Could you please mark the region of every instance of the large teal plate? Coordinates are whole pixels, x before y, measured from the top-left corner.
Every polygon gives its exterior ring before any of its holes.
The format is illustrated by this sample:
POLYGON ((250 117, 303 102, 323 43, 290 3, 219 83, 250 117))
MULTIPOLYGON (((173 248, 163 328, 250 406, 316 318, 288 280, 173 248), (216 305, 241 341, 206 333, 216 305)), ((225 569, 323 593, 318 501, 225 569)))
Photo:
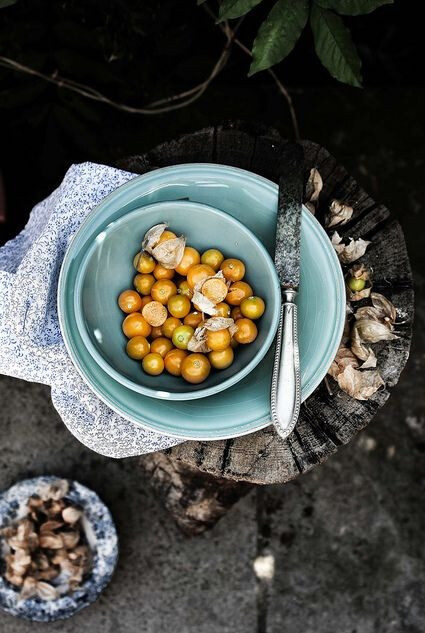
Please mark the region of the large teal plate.
MULTIPOLYGON (((239 436, 261 429, 270 423, 270 408, 269 395, 273 358, 273 346, 258 366, 242 381, 227 390, 200 400, 181 402, 152 399, 124 387, 103 371, 91 357, 80 338, 76 324, 73 292, 79 267, 95 237, 113 221, 136 208, 160 201, 185 199, 211 205, 228 213, 246 225, 260 240, 273 256, 278 188, 275 184, 250 172, 231 167, 208 164, 188 164, 159 169, 129 181, 106 198, 92 211, 73 239, 65 256, 59 280, 58 297, 59 318, 66 347, 79 373, 96 394, 115 411, 129 420, 160 433, 187 439, 215 440, 239 436)), ((322 380, 336 353, 342 334, 345 316, 345 291, 341 267, 327 235, 315 218, 304 207, 302 217, 301 262, 301 281, 298 301, 302 399, 307 398, 322 380)))

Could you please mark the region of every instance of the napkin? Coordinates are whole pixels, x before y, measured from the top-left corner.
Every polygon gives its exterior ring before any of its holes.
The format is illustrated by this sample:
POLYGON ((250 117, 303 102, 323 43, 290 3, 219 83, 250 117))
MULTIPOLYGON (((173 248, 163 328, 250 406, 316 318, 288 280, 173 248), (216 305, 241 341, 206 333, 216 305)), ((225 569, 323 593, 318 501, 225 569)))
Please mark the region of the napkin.
POLYGON ((118 415, 99 399, 84 382, 72 363, 64 345, 59 325, 57 310, 57 284, 62 261, 70 240, 90 211, 115 189, 137 175, 95 163, 74 164, 68 171, 62 183, 51 195, 32 209, 27 225, 19 235, 0 248, 0 373, 26 380, 50 385, 52 402, 70 432, 83 444, 102 455, 119 458, 143 454, 164 449, 180 443, 176 438, 171 438, 142 428, 118 415))

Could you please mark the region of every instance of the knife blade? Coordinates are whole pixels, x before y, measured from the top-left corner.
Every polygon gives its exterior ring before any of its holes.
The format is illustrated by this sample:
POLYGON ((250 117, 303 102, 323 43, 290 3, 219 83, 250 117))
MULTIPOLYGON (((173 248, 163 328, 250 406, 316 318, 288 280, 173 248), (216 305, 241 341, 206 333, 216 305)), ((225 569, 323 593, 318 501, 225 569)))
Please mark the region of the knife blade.
POLYGON ((297 143, 287 143, 282 154, 282 174, 279 184, 278 209, 276 228, 275 265, 282 288, 297 289, 299 285, 300 267, 299 263, 300 245, 300 229, 303 187, 304 152, 302 146, 297 143))
POLYGON ((304 164, 304 154, 302 146, 297 143, 288 143, 283 150, 281 164, 282 175, 279 184, 279 189, 276 231, 275 265, 281 286, 282 300, 280 319, 276 340, 275 355, 271 389, 271 419, 279 435, 284 439, 292 432, 298 419, 301 401, 301 386, 297 326, 297 307, 295 302, 300 280, 300 246, 304 164))

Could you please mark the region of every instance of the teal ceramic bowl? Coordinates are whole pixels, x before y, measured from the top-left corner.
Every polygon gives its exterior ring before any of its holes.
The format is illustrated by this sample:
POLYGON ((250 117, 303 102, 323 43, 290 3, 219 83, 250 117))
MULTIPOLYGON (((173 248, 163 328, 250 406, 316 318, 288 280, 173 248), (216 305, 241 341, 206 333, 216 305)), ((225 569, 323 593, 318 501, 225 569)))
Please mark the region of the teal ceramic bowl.
POLYGON ((280 309, 280 288, 273 261, 265 248, 250 230, 233 217, 208 205, 185 201, 155 203, 135 210, 108 224, 106 228, 98 232, 80 265, 74 290, 74 306, 78 330, 87 349, 99 366, 118 382, 126 387, 146 396, 171 400, 188 400, 210 396, 224 390, 240 381, 252 371, 264 357, 274 339, 278 324, 280 309), (125 316, 117 304, 117 298, 122 291, 133 287, 132 280, 136 273, 133 267, 133 257, 139 251, 144 234, 150 227, 165 221, 177 235, 185 234, 189 243, 201 252, 213 247, 219 248, 226 257, 237 257, 244 261, 246 268, 245 279, 266 303, 265 313, 258 322, 258 336, 254 342, 248 345, 240 345, 236 350, 234 362, 225 370, 213 370, 205 381, 198 385, 188 383, 181 378, 170 375, 165 370, 160 376, 151 376, 144 372, 140 362, 128 357, 125 350, 127 340, 122 332, 121 325, 125 316))
MULTIPOLYGON (((113 222, 133 211, 156 202, 184 200, 211 205, 229 214, 251 230, 273 258, 274 250, 278 188, 276 184, 251 172, 233 167, 203 163, 177 165, 154 170, 142 176, 134 177, 109 195, 89 213, 68 246, 60 273, 58 287, 58 312, 64 343, 72 361, 89 388, 117 414, 148 430, 187 440, 222 440, 258 431, 270 424, 270 390, 274 352, 272 345, 262 360, 243 380, 231 387, 208 397, 196 400, 170 401, 148 397, 124 386, 115 380, 94 361, 80 335, 75 313, 75 294, 76 280, 87 252, 93 245, 93 240, 113 222)), ((340 264, 327 234, 313 215, 304 206, 301 221, 301 281, 297 300, 301 374, 301 396, 303 401, 312 394, 324 377, 334 358, 340 342, 345 320, 345 285, 340 264)))

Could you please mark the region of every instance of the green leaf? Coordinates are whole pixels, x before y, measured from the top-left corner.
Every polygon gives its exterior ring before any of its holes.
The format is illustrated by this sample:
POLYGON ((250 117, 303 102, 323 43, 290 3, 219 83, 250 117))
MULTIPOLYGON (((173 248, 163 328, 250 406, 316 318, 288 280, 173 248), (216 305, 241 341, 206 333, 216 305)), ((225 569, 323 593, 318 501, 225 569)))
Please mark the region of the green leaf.
POLYGON ((197 0, 197 4, 198 6, 206 2, 206 0, 197 0))
POLYGON ((317 4, 326 9, 331 9, 340 14, 353 16, 358 15, 367 14, 372 12, 381 6, 389 4, 393 4, 394 0, 316 0, 317 4))
POLYGON ((12 5, 16 4, 17 0, 0 0, 0 9, 5 8, 12 5))
POLYGON ((220 22, 224 20, 232 19, 240 17, 244 15, 261 2, 263 0, 223 0, 220 6, 219 13, 219 17, 218 21, 220 22))
POLYGON ((268 68, 281 61, 292 51, 306 24, 308 16, 309 3, 308 0, 278 0, 263 23, 261 25, 253 45, 253 59, 248 76, 268 68))
POLYGON ((322 63, 327 69, 333 77, 341 81, 360 88, 362 84, 361 70, 361 62, 356 49, 351 38, 350 32, 345 26, 341 18, 333 13, 313 4, 311 12, 311 24, 313 32, 316 52, 322 63))

